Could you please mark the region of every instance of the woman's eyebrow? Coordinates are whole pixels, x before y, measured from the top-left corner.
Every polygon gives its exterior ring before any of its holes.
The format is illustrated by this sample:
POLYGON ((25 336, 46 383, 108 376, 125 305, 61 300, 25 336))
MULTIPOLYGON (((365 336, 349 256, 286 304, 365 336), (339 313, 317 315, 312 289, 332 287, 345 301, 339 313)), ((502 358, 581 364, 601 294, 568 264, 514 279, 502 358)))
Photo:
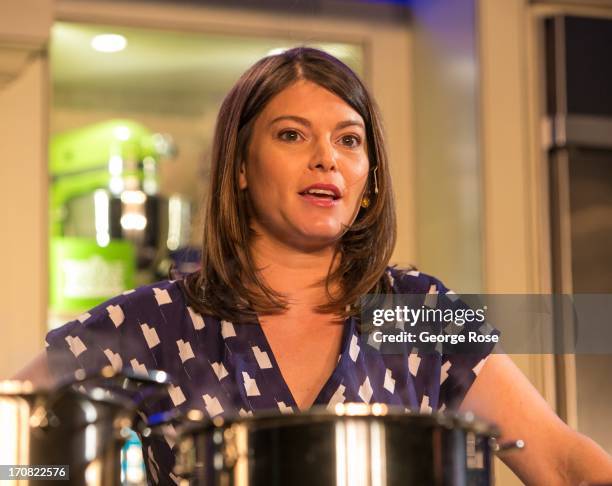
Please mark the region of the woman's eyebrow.
POLYGON ((312 123, 308 120, 302 117, 293 115, 283 115, 277 117, 270 121, 269 125, 272 125, 280 121, 287 120, 293 121, 301 124, 305 126, 310 127, 312 123))
POLYGON ((365 127, 363 122, 359 120, 354 119, 351 119, 343 121, 339 122, 336 126, 336 129, 340 129, 345 128, 349 126, 357 126, 365 130, 365 127))
MULTIPOLYGON (((280 121, 287 120, 293 121, 298 123, 307 127, 311 127, 312 126, 311 122, 307 119, 299 116, 293 115, 283 115, 277 117, 270 121, 269 126, 280 121)), ((336 125, 335 129, 341 129, 350 126, 357 126, 365 130, 364 122, 354 119, 349 119, 340 122, 336 125)))

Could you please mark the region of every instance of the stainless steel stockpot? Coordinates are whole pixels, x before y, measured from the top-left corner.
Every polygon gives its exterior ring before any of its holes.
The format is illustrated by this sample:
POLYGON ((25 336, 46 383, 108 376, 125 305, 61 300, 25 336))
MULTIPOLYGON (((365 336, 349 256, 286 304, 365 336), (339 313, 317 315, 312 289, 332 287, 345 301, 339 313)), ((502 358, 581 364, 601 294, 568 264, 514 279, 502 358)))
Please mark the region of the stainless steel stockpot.
MULTIPOLYGON (((131 375, 131 378, 107 369, 93 377, 83 377, 75 383, 66 384, 54 390, 35 390, 30 382, 10 381, 0 382, 0 465, 39 466, 64 465, 69 466, 69 479, 57 484, 88 486, 120 486, 120 465, 121 449, 136 418, 138 401, 128 397, 148 395, 142 387, 156 387, 165 386, 166 375, 162 372, 155 372, 146 377, 131 375)), ((48 479, 21 479, 11 484, 22 485, 49 485, 48 479)))
POLYGON ((487 486, 493 484, 492 457, 497 432, 495 428, 477 420, 471 415, 405 413, 382 404, 355 404, 340 404, 332 410, 319 409, 292 415, 263 415, 226 421, 217 418, 210 422, 195 424, 192 418, 179 434, 176 471, 187 484, 210 486, 302 486, 487 486))
MULTIPOLYGON (((65 390, 59 395, 53 392, 33 391, 27 382, 1 382, 0 387, 0 464, 37 466, 50 465, 69 465, 69 480, 62 484, 112 486, 120 484, 120 453, 125 434, 132 423, 132 413, 129 404, 115 399, 105 398, 102 390, 91 390, 94 396, 99 395, 98 399, 74 389, 65 390)), ((25 485, 48 484, 48 481, 31 479, 18 482, 25 485)))

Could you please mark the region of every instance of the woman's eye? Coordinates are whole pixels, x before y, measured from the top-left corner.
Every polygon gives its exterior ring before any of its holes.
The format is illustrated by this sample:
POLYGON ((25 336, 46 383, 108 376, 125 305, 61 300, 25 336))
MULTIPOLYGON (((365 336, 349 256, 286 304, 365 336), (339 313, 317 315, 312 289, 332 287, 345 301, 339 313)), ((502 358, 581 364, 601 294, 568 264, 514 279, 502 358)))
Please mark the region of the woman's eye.
POLYGON ((345 135, 341 137, 341 140, 342 144, 350 148, 354 148, 358 147, 361 143, 361 138, 355 135, 345 135))
POLYGON ((297 141, 299 140, 301 136, 300 135, 297 131, 293 130, 286 130, 279 133, 278 138, 284 141, 293 142, 297 141))

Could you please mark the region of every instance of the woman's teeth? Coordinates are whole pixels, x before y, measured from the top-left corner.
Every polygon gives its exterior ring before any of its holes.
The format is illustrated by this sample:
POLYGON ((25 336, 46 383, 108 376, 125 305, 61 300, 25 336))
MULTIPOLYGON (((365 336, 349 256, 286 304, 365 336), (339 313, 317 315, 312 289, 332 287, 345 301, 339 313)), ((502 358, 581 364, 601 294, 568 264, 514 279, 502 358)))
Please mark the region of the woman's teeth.
POLYGON ((317 197, 330 197, 334 199, 336 198, 335 194, 332 191, 320 189, 311 189, 305 192, 305 194, 313 195, 317 197))

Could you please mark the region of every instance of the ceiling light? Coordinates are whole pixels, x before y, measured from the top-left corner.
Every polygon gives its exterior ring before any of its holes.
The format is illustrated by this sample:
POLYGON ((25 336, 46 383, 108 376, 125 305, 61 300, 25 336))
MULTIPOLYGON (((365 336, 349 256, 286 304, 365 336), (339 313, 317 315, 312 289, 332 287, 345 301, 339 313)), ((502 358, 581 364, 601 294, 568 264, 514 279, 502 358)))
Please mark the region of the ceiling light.
POLYGON ((92 48, 100 52, 117 52, 123 50, 127 45, 127 41, 125 37, 121 35, 115 34, 101 34, 96 36, 92 39, 91 44, 92 48))

